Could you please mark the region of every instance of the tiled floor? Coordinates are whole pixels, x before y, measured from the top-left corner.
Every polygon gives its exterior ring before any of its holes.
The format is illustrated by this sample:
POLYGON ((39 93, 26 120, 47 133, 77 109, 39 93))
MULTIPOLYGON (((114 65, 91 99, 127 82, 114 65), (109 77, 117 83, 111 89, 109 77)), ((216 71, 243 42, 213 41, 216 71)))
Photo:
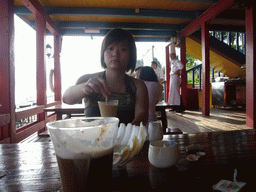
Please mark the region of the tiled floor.
MULTIPOLYGON (((244 109, 238 109, 234 110, 234 109, 211 108, 210 112, 210 116, 207 117, 202 115, 202 111, 195 111, 187 110, 182 113, 179 113, 166 111, 168 122, 168 127, 173 128, 179 128, 185 133, 209 132, 214 131, 227 131, 245 129, 251 129, 246 126, 246 114, 244 109)), ((23 141, 21 142, 48 142, 52 140, 47 136, 39 137, 36 133, 31 136, 23 141)))
POLYGON ((219 131, 227 131, 245 129, 250 129, 250 128, 246 126, 246 114, 245 109, 240 109, 218 108, 211 108, 210 111, 210 116, 204 116, 202 115, 202 111, 193 111, 187 110, 182 113, 171 112, 167 111, 168 125, 168 127, 176 127, 182 130, 183 132, 188 133, 204 132, 219 131))

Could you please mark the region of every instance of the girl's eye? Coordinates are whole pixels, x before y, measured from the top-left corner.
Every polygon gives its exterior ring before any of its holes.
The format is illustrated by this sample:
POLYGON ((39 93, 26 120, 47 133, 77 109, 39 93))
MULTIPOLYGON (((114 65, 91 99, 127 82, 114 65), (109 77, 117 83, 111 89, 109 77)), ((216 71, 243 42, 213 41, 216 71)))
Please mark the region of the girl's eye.
POLYGON ((113 50, 113 47, 108 47, 107 50, 113 50))
POLYGON ((120 49, 125 52, 125 51, 129 50, 125 47, 120 49))

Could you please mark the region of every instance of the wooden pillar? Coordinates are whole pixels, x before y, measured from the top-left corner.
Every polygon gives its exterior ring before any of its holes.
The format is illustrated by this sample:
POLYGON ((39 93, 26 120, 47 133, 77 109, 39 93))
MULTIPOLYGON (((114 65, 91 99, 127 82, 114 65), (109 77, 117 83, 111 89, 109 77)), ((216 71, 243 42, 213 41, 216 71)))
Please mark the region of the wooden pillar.
MULTIPOLYGON (((46 79, 45 60, 45 35, 46 23, 44 17, 38 13, 36 13, 36 22, 35 20, 36 26, 36 31, 37 59, 37 105, 45 105, 47 104, 46 91, 46 79)), ((40 113, 42 114, 38 114, 38 121, 44 121, 45 119, 45 113, 40 113)), ((38 132, 41 132, 45 130, 42 130, 38 132)))
POLYGON ((210 39, 208 22, 204 22, 201 27, 202 37, 202 41, 201 39, 202 45, 202 59, 203 65, 202 63, 203 79, 203 95, 202 114, 206 116, 209 116, 210 110, 210 57, 209 53, 210 49, 210 39))
POLYGON ((15 110, 15 79, 14 46, 14 0, 0 0, 1 7, 0 12, 0 71, 0 105, 1 103, 0 113, 5 114, 10 114, 10 124, 2 127, 0 127, 0 139, 2 136, 2 139, 10 138, 9 142, 13 143, 16 142, 16 133, 15 110))
POLYGON ((169 46, 171 45, 167 45, 166 48, 166 69, 165 71, 166 75, 165 73, 166 78, 165 89, 165 101, 168 102, 169 97, 169 93, 170 77, 170 61, 169 50, 169 46))
POLYGON ((255 6, 252 5, 250 9, 246 9, 246 126, 256 129, 255 119, 256 121, 256 83, 255 85, 256 75, 255 50, 255 43, 254 32, 255 10, 255 6))
POLYGON ((60 59, 60 50, 62 45, 61 44, 62 41, 61 40, 62 37, 58 35, 55 35, 54 38, 54 83, 55 97, 55 101, 62 101, 61 86, 61 76, 60 59))
POLYGON ((186 37, 182 36, 181 38, 180 47, 180 61, 183 63, 184 67, 182 71, 181 80, 181 95, 183 102, 183 103, 186 108, 187 104, 187 96, 188 98, 187 91, 187 82, 186 65, 186 37))

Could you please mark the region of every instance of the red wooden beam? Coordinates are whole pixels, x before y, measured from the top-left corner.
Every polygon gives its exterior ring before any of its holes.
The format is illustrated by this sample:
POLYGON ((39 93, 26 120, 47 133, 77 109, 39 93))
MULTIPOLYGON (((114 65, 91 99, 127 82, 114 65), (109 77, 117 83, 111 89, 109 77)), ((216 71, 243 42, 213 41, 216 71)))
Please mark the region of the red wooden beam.
POLYGON ((46 28, 52 33, 56 35, 60 34, 59 33, 59 29, 58 28, 52 20, 48 14, 38 0, 21 0, 26 7, 35 15, 39 13, 41 16, 45 18, 46 24, 46 28))
POLYGON ((169 95, 169 91, 170 77, 170 63, 169 50, 169 46, 171 45, 167 45, 166 48, 166 69, 165 74, 166 78, 165 89, 165 101, 168 102, 169 95))
POLYGON ((62 38, 62 37, 58 35, 55 35, 54 40, 54 83, 55 97, 55 101, 62 101, 61 86, 61 76, 60 53, 60 49, 62 45, 61 46, 62 38))
POLYGON ((10 114, 0 114, 0 127, 4 125, 6 125, 10 123, 10 114))
POLYGON ((181 95, 183 102, 183 103, 186 108, 187 104, 187 97, 189 97, 189 95, 187 95, 187 81, 186 64, 186 38, 184 36, 181 38, 180 47, 180 57, 181 57, 180 59, 184 66, 183 71, 182 69, 181 82, 181 95))
POLYGON ((202 63, 203 79, 203 97, 202 114, 206 116, 209 116, 210 108, 210 53, 210 40, 209 27, 208 22, 204 22, 202 25, 202 41, 201 39, 202 45, 202 59, 203 65, 202 63))
POLYGON ((256 86, 255 82, 256 78, 256 66, 255 53, 256 55, 255 44, 254 32, 255 26, 254 27, 255 18, 255 6, 253 6, 249 9, 250 10, 246 9, 246 126, 256 129, 256 122, 255 124, 256 119, 256 86))
POLYGON ((37 52, 37 105, 46 105, 47 101, 46 100, 46 79, 45 60, 45 51, 44 53, 45 47, 45 21, 42 15, 37 14, 36 17, 36 32, 37 52))
POLYGON ((10 136, 10 142, 15 142, 16 140, 15 114, 15 77, 14 54, 14 0, 10 0, 8 1, 4 0, 0 0, 1 9, 0 10, 0 50, 0 104, 2 105, 0 109, 0 113, 5 114, 10 114, 10 123, 4 127, 0 127, 3 140, 10 136))
POLYGON ((235 0, 220 0, 209 9, 200 16, 197 19, 184 29, 182 31, 182 36, 188 36, 199 29, 200 28, 202 23, 207 22, 219 15, 220 13, 233 6, 235 0))
MULTIPOLYGON (((36 32, 37 52, 37 105, 46 105, 47 101, 46 94, 46 79, 45 60, 45 52, 44 54, 45 46, 45 21, 43 16, 38 13, 36 15, 36 32)), ((39 114, 38 115, 38 121, 44 121, 45 119, 45 113, 43 112, 39 114)))

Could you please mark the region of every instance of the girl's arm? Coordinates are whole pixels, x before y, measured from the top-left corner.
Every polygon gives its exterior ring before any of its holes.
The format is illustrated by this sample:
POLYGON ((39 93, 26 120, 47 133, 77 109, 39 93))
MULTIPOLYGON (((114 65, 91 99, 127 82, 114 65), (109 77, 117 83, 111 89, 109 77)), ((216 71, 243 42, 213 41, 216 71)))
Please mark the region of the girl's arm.
POLYGON ((89 77, 89 75, 82 75, 77 81, 75 85, 71 86, 64 92, 63 97, 63 102, 67 104, 74 104, 80 101, 86 96, 84 90, 85 82, 88 81, 89 77))
POLYGON ((96 74, 91 74, 85 75, 81 77, 77 80, 76 85, 69 87, 65 92, 63 96, 63 102, 69 104, 74 104, 85 98, 85 102, 88 97, 88 96, 94 92, 101 93, 105 96, 107 96, 109 93, 106 83, 105 78, 104 80, 101 76, 100 78, 97 72, 96 74))

